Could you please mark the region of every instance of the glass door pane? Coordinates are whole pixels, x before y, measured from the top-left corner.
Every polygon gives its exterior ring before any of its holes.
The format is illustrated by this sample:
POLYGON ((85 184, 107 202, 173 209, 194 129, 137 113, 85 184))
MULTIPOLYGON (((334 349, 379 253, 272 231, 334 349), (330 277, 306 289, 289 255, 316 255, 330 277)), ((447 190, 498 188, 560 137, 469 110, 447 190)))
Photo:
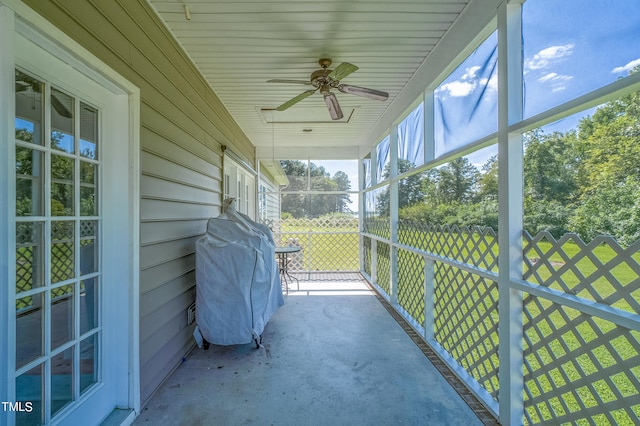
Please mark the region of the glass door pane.
POLYGON ((54 88, 51 91, 51 139, 51 148, 68 153, 75 153, 74 122, 74 99, 70 96, 54 88))
POLYGON ((102 334, 99 314, 101 277, 99 236, 100 222, 98 197, 100 164, 98 160, 100 111, 79 99, 24 72, 16 70, 16 107, 15 130, 16 160, 16 361, 15 369, 16 401, 31 404, 33 411, 17 414, 17 424, 33 424, 50 423, 67 406, 79 400, 100 378, 98 351, 102 334), (51 114, 45 120, 43 111, 51 114))

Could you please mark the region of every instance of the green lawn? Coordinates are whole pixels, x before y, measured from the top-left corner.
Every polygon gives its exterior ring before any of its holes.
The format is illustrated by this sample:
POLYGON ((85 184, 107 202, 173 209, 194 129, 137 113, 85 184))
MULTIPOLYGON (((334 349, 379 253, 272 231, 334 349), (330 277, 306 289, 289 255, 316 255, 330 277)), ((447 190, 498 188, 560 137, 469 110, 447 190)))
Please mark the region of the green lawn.
POLYGON ((328 221, 312 219, 313 220, 294 219, 281 222, 279 231, 274 234, 276 245, 287 245, 292 244, 301 246, 302 250, 292 265, 294 270, 329 271, 359 271, 359 245, 358 224, 357 220, 338 221, 334 224, 328 221))

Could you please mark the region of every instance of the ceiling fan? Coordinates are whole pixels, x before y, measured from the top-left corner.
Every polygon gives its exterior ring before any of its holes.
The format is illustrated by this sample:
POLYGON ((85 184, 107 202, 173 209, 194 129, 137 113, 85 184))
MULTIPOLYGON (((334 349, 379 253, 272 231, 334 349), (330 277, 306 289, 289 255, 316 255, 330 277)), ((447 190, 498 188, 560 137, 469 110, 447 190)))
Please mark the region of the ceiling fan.
POLYGON ((282 83, 311 85, 315 88, 306 91, 289 100, 276 108, 277 111, 283 111, 318 91, 322 94, 332 119, 337 120, 343 118, 343 114, 337 99, 331 89, 336 89, 341 92, 364 97, 370 99, 384 101, 388 99, 388 93, 372 89, 339 83, 340 81, 358 69, 358 67, 349 63, 343 62, 333 70, 328 68, 332 63, 331 59, 325 58, 320 58, 319 63, 321 69, 314 71, 311 75, 309 81, 295 80, 272 79, 267 81, 269 83, 282 83))
MULTIPOLYGON (((42 89, 40 88, 40 84, 37 80, 31 81, 15 80, 15 89, 16 93, 22 92, 33 93, 40 93, 42 89)), ((54 110, 61 116, 65 118, 72 118, 72 114, 68 108, 60 101, 56 95, 52 93, 51 96, 51 104, 54 110)))

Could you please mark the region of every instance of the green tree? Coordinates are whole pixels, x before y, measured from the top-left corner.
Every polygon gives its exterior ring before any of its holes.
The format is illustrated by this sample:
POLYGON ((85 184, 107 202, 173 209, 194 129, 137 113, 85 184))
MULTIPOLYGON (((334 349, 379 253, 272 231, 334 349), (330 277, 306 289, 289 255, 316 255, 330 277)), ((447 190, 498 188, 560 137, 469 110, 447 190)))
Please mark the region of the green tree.
MULTIPOLYGON (((305 213, 306 217, 316 218, 325 214, 336 211, 336 194, 310 194, 305 196, 305 213)), ((311 176, 310 186, 312 191, 326 192, 331 191, 337 191, 338 186, 336 182, 330 179, 329 175, 322 166, 318 167, 313 163, 310 164, 311 176)))
POLYGON ((451 203, 455 202, 462 204, 469 202, 473 199, 475 187, 477 181, 479 177, 479 173, 476 167, 465 157, 459 157, 438 170, 438 195, 441 201, 445 203, 451 203))
POLYGON ((565 134, 555 132, 549 135, 545 135, 540 131, 529 133, 525 139, 524 173, 525 195, 538 200, 556 201, 562 203, 571 202, 575 194, 576 186, 575 180, 577 167, 577 160, 573 150, 576 138, 575 132, 569 132, 565 134))
POLYGON ((640 92, 635 92, 616 100, 611 101, 596 110, 593 116, 584 118, 579 124, 576 151, 580 161, 578 172, 579 189, 577 207, 570 220, 571 229, 588 240, 602 234, 614 235, 623 244, 630 244, 640 237, 640 92))
MULTIPOLYGON (((422 182, 424 173, 416 173, 401 180, 398 185, 398 207, 399 209, 420 203, 425 199, 425 195, 422 182)), ((389 211, 390 189, 388 188, 380 194, 377 201, 378 210, 382 216, 389 216, 389 211)), ((404 159, 398 159, 398 175, 402 174, 414 168, 415 164, 408 160, 404 159)), ((391 173, 389 164, 384 168, 383 175, 383 179, 388 179, 391 173)))
MULTIPOLYGON (((347 191, 351 190, 351 186, 350 182, 349 177, 345 172, 341 171, 337 171, 331 179, 336 183, 338 191, 347 191)), ((351 201, 350 196, 347 194, 343 195, 336 195, 335 198, 336 202, 336 206, 335 211, 339 213, 344 213, 349 211, 348 205, 351 201)))
POLYGON ((308 189, 308 176, 307 163, 301 161, 289 160, 284 160, 280 162, 283 170, 289 181, 289 185, 284 189, 285 193, 281 197, 281 211, 289 213, 295 218, 305 217, 305 201, 302 194, 294 193, 289 193, 296 191, 303 191, 308 189))
POLYGON ((488 159, 482 167, 482 172, 479 176, 477 181, 478 189, 477 196, 478 202, 485 201, 497 201, 498 197, 498 160, 496 154, 488 159))
POLYGON ((350 187, 348 175, 341 171, 336 172, 333 178, 324 168, 313 163, 291 160, 282 160, 281 165, 289 180, 289 186, 285 189, 281 199, 281 208, 283 212, 288 212, 295 218, 309 217, 313 218, 332 213, 347 211, 347 205, 350 201, 348 194, 323 194, 327 192, 349 191, 350 187), (315 194, 305 194, 309 190, 319 192, 315 194))
POLYGON ((524 176, 524 228, 534 235, 543 230, 551 232, 555 237, 559 237, 569 230, 568 222, 574 206, 577 188, 577 172, 579 161, 575 153, 576 131, 571 131, 564 134, 557 132, 547 135, 538 130, 525 135, 524 176))
POLYGON ((604 181, 594 193, 587 197, 584 196, 571 219, 571 229, 575 230, 583 238, 589 241, 599 235, 612 235, 622 244, 629 245, 640 239, 640 181, 634 177, 630 177, 622 186, 610 181, 604 181))
POLYGON ((548 229, 556 238, 569 231, 576 232, 587 242, 602 234, 612 235, 624 244, 630 244, 640 237, 640 92, 634 92, 597 108, 593 115, 583 118, 576 129, 563 133, 554 133, 546 135, 539 131, 528 134, 525 141, 524 174, 525 191, 524 196, 525 228, 533 233, 548 229))

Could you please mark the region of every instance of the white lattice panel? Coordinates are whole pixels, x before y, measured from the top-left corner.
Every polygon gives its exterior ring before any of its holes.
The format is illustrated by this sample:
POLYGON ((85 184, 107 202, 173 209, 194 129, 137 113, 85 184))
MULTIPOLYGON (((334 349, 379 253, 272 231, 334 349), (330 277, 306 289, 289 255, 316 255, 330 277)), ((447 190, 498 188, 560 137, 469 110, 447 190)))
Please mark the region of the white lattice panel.
POLYGON ((289 270, 293 272, 338 271, 359 271, 359 253, 358 222, 357 218, 348 218, 341 217, 337 218, 297 219, 272 220, 266 223, 272 230, 277 246, 292 246, 301 247, 302 250, 289 256, 289 270))
POLYGON ((398 236, 400 243, 446 257, 484 269, 497 272, 498 268, 498 244, 496 232, 491 227, 466 227, 434 225, 405 221, 401 221, 399 225, 398 236))
POLYGON ((575 234, 566 234, 557 241, 549 232, 542 232, 532 238, 526 231, 523 236, 524 242, 524 279, 544 286, 549 287, 590 300, 640 314, 640 240, 625 248, 621 247, 611 236, 601 236, 586 244, 575 234))

